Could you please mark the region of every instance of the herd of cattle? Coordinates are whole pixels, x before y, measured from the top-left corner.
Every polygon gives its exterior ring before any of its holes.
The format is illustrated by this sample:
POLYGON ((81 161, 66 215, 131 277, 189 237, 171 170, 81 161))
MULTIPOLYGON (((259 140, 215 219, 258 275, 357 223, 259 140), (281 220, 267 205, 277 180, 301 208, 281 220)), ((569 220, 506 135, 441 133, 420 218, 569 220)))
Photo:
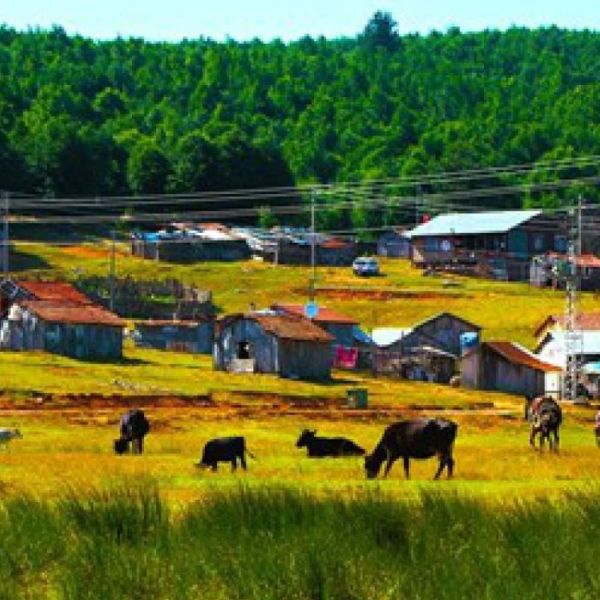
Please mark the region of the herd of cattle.
MULTIPOLYGON (((453 449, 459 426, 452 421, 440 418, 433 419, 416 418, 395 423, 387 427, 372 453, 368 456, 364 449, 351 440, 343 437, 318 437, 316 430, 303 430, 295 446, 307 449, 307 456, 313 458, 352 456, 364 456, 365 475, 369 478, 376 478, 385 462, 384 477, 386 477, 395 461, 402 458, 406 478, 410 475, 410 459, 425 459, 437 456, 439 463, 434 479, 438 479, 445 467, 448 477, 452 477, 454 468, 453 449)), ((537 435, 541 449, 547 440, 551 450, 558 451, 560 426, 562 422, 562 410, 556 401, 548 397, 540 397, 528 403, 527 414, 530 424, 530 443, 534 448, 537 435)), ((219 462, 229 462, 234 472, 239 462, 243 469, 247 470, 246 455, 257 458, 247 449, 244 436, 211 439, 205 444, 201 459, 196 465, 216 471, 219 462)), ((142 454, 144 438, 150 432, 150 424, 142 409, 131 409, 121 417, 119 425, 119 437, 114 442, 114 451, 119 455, 130 451, 136 454, 142 454)), ((23 437, 18 429, 0 428, 0 445, 5 447, 11 440, 23 437)))

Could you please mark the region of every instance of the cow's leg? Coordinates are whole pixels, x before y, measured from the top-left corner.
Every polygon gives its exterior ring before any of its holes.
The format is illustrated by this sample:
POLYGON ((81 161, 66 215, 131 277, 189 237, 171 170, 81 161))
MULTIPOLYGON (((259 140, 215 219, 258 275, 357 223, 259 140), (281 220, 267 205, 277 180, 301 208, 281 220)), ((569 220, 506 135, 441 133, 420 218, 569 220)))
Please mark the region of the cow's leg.
POLYGON ((535 440, 537 433, 538 435, 538 430, 534 427, 532 427, 530 435, 530 445, 535 449, 535 440))
POLYGON ((447 474, 448 479, 451 479, 453 476, 454 466, 455 462, 452 456, 448 455, 446 460, 447 474))
POLYGON ((244 453, 242 453, 240 457, 240 463, 243 469, 246 470, 247 470, 247 466, 244 453))
POLYGON ((235 456, 234 456, 231 461, 231 471, 234 472, 236 471, 237 467, 237 460, 235 456))
POLYGON ((559 434, 559 430, 557 426, 554 431, 554 439, 555 451, 558 452, 559 450, 559 445, 560 441, 559 434))
POLYGON ((217 470, 217 466, 218 466, 216 461, 211 464, 211 470, 214 472, 218 471, 217 470))
POLYGON ((403 459, 403 465, 406 479, 410 479, 410 459, 408 456, 404 456, 403 459))
POLYGON ((440 476, 443 470, 446 465, 446 456, 442 454, 439 458, 439 461, 438 468, 435 474, 433 479, 435 480, 439 479, 440 476))
POLYGON ((144 437, 142 436, 138 438, 138 453, 142 455, 143 451, 144 437))
POLYGON ((386 478, 393 464, 394 461, 390 456, 387 460, 384 472, 384 478, 386 478))

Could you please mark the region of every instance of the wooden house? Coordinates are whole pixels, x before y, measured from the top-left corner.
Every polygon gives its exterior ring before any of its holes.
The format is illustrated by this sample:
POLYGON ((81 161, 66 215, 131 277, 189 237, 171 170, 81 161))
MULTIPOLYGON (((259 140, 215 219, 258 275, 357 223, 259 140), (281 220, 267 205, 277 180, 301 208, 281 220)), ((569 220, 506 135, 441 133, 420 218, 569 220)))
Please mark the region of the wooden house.
POLYGON ((468 388, 504 392, 532 398, 547 394, 558 396, 560 392, 560 377, 563 369, 555 365, 548 363, 518 344, 506 341, 497 341, 493 342, 484 342, 463 356, 461 360, 461 380, 463 385, 468 388))
MULTIPOLYGON (((332 335, 334 344, 349 347, 355 346, 357 342, 355 334, 358 326, 358 320, 349 316, 325 307, 319 307, 317 315, 311 319, 311 321, 332 335)), ((275 304, 270 308, 278 313, 301 317, 305 317, 305 309, 303 305, 287 304, 275 304)))
POLYGON ((214 368, 219 370, 267 373, 274 373, 286 378, 299 379, 323 380, 330 378, 333 361, 331 347, 334 337, 307 319, 291 315, 279 314, 273 311, 260 311, 247 314, 229 315, 217 321, 213 351, 214 368))
POLYGON ((409 258, 411 254, 411 241, 410 237, 406 235, 406 230, 394 229, 385 232, 377 239, 377 254, 380 256, 394 258, 409 258))
MULTIPOLYGON (((549 253, 533 257, 530 264, 530 284, 537 287, 551 287, 555 289, 564 289, 566 284, 566 277, 572 267, 564 254, 549 253)), ((583 291, 595 291, 600 290, 600 259, 593 254, 583 254, 575 258, 575 266, 579 289, 583 291)))
POLYGON ((18 282, 4 281, 0 287, 0 296, 2 300, 0 307, 0 349, 20 351, 25 350, 40 350, 84 360, 110 360, 122 358, 122 351, 124 322, 117 316, 92 302, 69 284, 50 282, 18 282))
POLYGON ((214 335, 214 320, 210 318, 200 320, 147 320, 135 322, 135 329, 132 336, 136 346, 163 350, 205 354, 212 354, 214 335))
POLYGON ((414 265, 424 268, 450 269, 500 279, 525 281, 529 279, 529 264, 531 257, 547 252, 566 252, 567 239, 561 227, 564 216, 543 214, 541 210, 516 210, 464 213, 450 213, 439 215, 407 232, 412 244, 411 257, 414 265))

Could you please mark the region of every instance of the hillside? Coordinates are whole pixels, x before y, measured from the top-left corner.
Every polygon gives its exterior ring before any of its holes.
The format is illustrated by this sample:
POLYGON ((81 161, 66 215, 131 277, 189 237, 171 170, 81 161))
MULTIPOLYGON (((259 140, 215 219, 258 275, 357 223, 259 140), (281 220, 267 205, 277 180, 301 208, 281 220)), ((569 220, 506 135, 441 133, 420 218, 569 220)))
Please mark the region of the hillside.
MULTIPOLYGON (((99 42, 67 34, 62 30, 18 32, 3 26, 0 35, 0 188, 57 196, 177 192, 293 185, 308 182, 362 181, 599 154, 600 142, 600 33, 556 29, 492 31, 464 34, 457 30, 399 37, 386 14, 377 16, 356 38, 331 40, 306 38, 287 44, 281 42, 217 43, 204 39, 167 43, 149 43, 137 38, 99 42)), ((359 205, 350 209, 319 213, 320 226, 371 227, 408 218, 394 209, 370 211, 359 205)), ((568 169, 552 174, 540 169, 522 177, 490 176, 480 181, 463 181, 461 187, 491 187, 510 183, 597 174, 596 162, 584 169, 568 169)), ((526 203, 550 206, 581 191, 571 188, 561 196, 550 193, 479 199, 479 204, 516 206, 526 203)), ((383 194, 415 194, 414 185, 379 190, 383 194)), ((431 184, 425 191, 446 191, 449 185, 431 184)), ((592 187, 585 196, 598 199, 592 187)))

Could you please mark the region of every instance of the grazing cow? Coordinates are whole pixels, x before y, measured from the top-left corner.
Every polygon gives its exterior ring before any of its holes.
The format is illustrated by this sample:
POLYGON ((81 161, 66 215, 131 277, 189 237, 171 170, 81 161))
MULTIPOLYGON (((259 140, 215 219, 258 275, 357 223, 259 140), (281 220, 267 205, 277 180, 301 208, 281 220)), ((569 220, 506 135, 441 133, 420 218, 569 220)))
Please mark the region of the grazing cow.
POLYGON ((0 428, 0 444, 4 449, 8 449, 8 444, 11 440, 16 439, 22 439, 22 435, 19 429, 0 428))
POLYGON ((562 422, 562 410, 558 403, 552 397, 538 397, 531 402, 529 409, 529 418, 531 426, 530 433, 530 445, 535 449, 535 438, 539 433, 540 439, 540 450, 544 445, 544 440, 548 441, 550 450, 558 452, 559 444, 559 429, 562 422))
POLYGON ((365 450, 350 440, 342 437, 328 438, 316 436, 316 430, 305 430, 301 434, 296 444, 297 448, 306 447, 308 457, 313 457, 317 458, 326 457, 353 456, 361 456, 365 454, 365 450))
POLYGON ((449 479, 453 474, 454 461, 452 455, 454 442, 457 434, 458 425, 451 421, 443 419, 435 419, 417 418, 396 423, 387 427, 380 441, 371 455, 365 456, 365 470, 368 478, 375 478, 379 473, 382 463, 387 461, 384 473, 385 478, 388 474, 393 464, 398 458, 403 458, 405 476, 409 479, 409 464, 411 458, 424 459, 437 455, 439 459, 439 466, 433 479, 438 479, 446 466, 449 479))
POLYGON ((218 462, 230 462, 232 471, 236 471, 238 458, 243 469, 247 469, 245 457, 246 454, 253 458, 257 458, 246 448, 245 442, 245 438, 241 436, 218 438, 210 440, 205 444, 201 460, 195 466, 202 468, 210 468, 216 472, 218 462))
POLYGON ((114 449, 117 454, 123 454, 129 450, 130 443, 133 453, 142 454, 143 450, 143 441, 150 429, 150 425, 142 410, 138 409, 131 409, 120 418, 120 438, 114 441, 114 449))

